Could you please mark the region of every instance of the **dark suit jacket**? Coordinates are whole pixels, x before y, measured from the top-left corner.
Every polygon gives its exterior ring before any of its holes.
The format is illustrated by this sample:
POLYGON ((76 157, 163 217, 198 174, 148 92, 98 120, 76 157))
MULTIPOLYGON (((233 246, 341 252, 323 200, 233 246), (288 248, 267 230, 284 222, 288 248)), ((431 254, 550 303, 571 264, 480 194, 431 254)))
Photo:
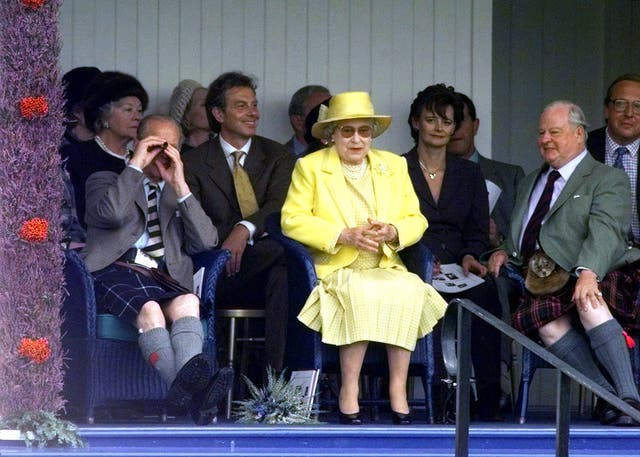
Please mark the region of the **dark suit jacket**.
POLYGON ((479 157, 478 163, 485 178, 500 187, 502 191, 491 214, 497 226, 499 233, 506 238, 509 233, 511 215, 515 202, 516 193, 519 182, 523 179, 525 175, 522 167, 486 158, 478 153, 479 157))
MULTIPOLYGON (((630 226, 631 202, 629 180, 622 170, 602 165, 587 154, 578 165, 551 208, 539 234, 539 243, 546 254, 565 270, 572 271, 579 266, 589 268, 602 278, 610 271, 640 259, 640 250, 627 248, 627 236, 630 226)), ((510 236, 506 239, 506 247, 512 261, 521 265, 520 252, 518 242, 522 230, 524 214, 528 211, 530 195, 541 171, 537 170, 524 179, 519 188, 514 209, 510 236)))
MULTIPOLYGON (((606 127, 602 127, 588 133, 587 148, 593 157, 600 162, 605 163, 606 141, 606 127)), ((640 220, 640 179, 637 178, 635 194, 636 194, 637 206, 639 209, 638 219, 640 220)), ((637 162, 638 171, 638 175, 640 178, 640 159, 637 162)), ((637 153, 636 157, 640 158, 640 150, 637 153)))
POLYGON ((489 248, 489 222, 488 199, 486 185, 479 165, 452 155, 447 156, 446 169, 438 203, 435 202, 419 165, 417 152, 415 148, 404 155, 408 164, 409 174, 420 203, 421 212, 427 218, 428 226, 423 236, 422 240, 442 263, 460 263, 465 254, 470 254, 477 258, 489 248))
MULTIPOLYGON (((88 268, 92 272, 100 270, 113 263, 135 244, 145 230, 148 208, 144 186, 144 174, 128 166, 119 174, 106 171, 94 173, 87 181, 87 244, 81 252, 88 268)), ((168 273, 185 287, 192 289, 193 264, 189 256, 215 247, 218 240, 217 231, 193 195, 179 203, 172 187, 166 183, 161 194, 158 211, 165 252, 165 260, 168 273)))
MULTIPOLYGON (((236 197, 232 174, 218 138, 206 142, 197 148, 187 151, 183 157, 186 179, 192 192, 200 202, 204 210, 217 228, 221 241, 225 240, 237 222, 243 220, 236 197)), ((257 212, 246 219, 256 226, 256 237, 264 232, 265 220, 270 213, 280 211, 287 193, 295 160, 294 156, 281 144, 260 136, 253 136, 251 147, 245 160, 244 167, 248 174, 255 193, 259 208, 257 212)))

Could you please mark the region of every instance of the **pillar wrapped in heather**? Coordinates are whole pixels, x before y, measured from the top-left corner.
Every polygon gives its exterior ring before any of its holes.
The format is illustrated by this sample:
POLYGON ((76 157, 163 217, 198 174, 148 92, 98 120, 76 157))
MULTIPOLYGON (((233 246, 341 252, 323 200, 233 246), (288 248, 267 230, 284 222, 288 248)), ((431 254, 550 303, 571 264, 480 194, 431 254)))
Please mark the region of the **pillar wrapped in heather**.
POLYGON ((60 214, 63 184, 59 173, 60 161, 57 151, 63 132, 63 95, 58 72, 60 42, 57 22, 61 0, 0 0, 0 418, 5 419, 21 415, 28 411, 60 412, 64 404, 61 394, 63 379, 63 357, 60 339, 60 310, 63 294, 63 254, 59 245, 61 237, 60 214))

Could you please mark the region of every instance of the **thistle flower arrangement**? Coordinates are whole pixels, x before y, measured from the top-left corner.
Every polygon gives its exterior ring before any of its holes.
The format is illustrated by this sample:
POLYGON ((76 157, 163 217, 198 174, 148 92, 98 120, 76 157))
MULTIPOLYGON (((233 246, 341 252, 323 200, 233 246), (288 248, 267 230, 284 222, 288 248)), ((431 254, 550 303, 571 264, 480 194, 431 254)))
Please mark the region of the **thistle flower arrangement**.
POLYGON ((42 429, 46 440, 55 441, 55 430, 62 431, 70 429, 54 416, 65 406, 61 395, 63 380, 63 352, 60 339, 60 307, 63 295, 63 257, 59 245, 62 235, 60 227, 63 186, 59 171, 60 159, 57 150, 64 131, 63 90, 58 73, 60 42, 57 23, 61 0, 0 0, 0 301, 0 416, 5 424, 18 423, 20 429, 29 430, 42 429), (40 420, 45 416, 50 423, 51 414, 55 426, 42 428, 40 420))
POLYGON ((238 423, 255 424, 315 424, 320 423, 310 415, 319 411, 309 411, 306 405, 304 396, 300 389, 286 380, 284 370, 278 377, 272 367, 267 367, 267 382, 266 386, 259 388, 250 380, 246 376, 242 376, 249 389, 251 399, 235 402, 234 415, 238 423))

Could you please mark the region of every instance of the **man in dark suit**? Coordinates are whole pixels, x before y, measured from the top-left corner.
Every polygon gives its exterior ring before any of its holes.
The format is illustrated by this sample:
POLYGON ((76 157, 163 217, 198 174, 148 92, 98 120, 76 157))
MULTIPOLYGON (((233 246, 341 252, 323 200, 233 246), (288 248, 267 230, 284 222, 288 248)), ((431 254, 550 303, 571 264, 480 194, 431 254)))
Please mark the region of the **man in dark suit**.
MULTIPOLYGON (((638 328, 637 296, 640 277, 640 250, 627 247, 631 210, 629 179, 622 171, 599 164, 586 151, 586 121, 582 110, 572 102, 558 101, 547 106, 541 115, 538 132, 538 146, 545 165, 526 177, 519 187, 513 212, 511 230, 503 248, 494 252, 488 262, 489 269, 496 277, 508 262, 515 268, 528 266, 526 286, 528 290, 513 317, 513 325, 521 332, 539 337, 548 350, 636 408, 640 408, 640 403, 622 328, 638 328), (543 253, 551 263, 543 269, 530 260, 543 253), (545 292, 533 288, 535 283, 549 286, 545 292), (613 384, 602 373, 596 361, 605 369, 613 384)), ((604 424, 637 425, 633 419, 608 405, 601 409, 600 421, 604 424)))
POLYGON ((81 254, 95 279, 96 302, 99 307, 134 325, 140 332, 138 342, 144 357, 170 386, 167 402, 177 414, 189 407, 196 422, 203 424, 211 422, 215 413, 214 409, 229 387, 233 373, 227 367, 212 378, 209 360, 203 353, 203 330, 199 318, 200 299, 191 293, 193 266, 190 256, 214 247, 218 241, 217 231, 190 190, 185 180, 180 154, 181 136, 179 125, 170 118, 156 115, 147 117, 140 122, 136 147, 125 169, 119 174, 108 171, 94 173, 88 178, 86 199, 87 243, 81 254), (154 274, 150 268, 154 268, 169 275, 154 274))
POLYGON ((606 126, 590 132, 587 141, 587 148, 595 159, 608 165, 623 168, 629 177, 631 183, 632 199, 632 241, 636 246, 640 246, 640 214, 638 210, 640 206, 640 181, 638 177, 640 170, 639 150, 640 146, 640 74, 624 74, 615 79, 608 88, 604 103, 604 115, 606 126))
POLYGON ((524 170, 519 166, 510 164, 486 158, 479 153, 475 146, 475 137, 479 128, 480 121, 476 114, 476 109, 472 100, 464 94, 456 92, 464 107, 464 116, 460 125, 454 133, 447 147, 447 152, 455 154, 479 164, 485 179, 497 185, 501 191, 500 195, 491 213, 490 226, 490 243, 492 247, 497 247, 509 232, 509 223, 515 199, 516 190, 519 182, 524 176, 524 170))
POLYGON ((218 284, 217 307, 264 307, 266 314, 266 362, 278 371, 282 370, 285 349, 288 302, 286 267, 282 248, 265 233, 265 219, 271 213, 280 211, 287 193, 295 158, 283 145, 256 134, 260 114, 253 79, 241 73, 232 72, 221 75, 210 85, 205 103, 210 126, 218 136, 184 155, 186 178, 191 190, 215 225, 222 241, 221 248, 231 251, 231 258, 226 266, 227 274, 218 284))

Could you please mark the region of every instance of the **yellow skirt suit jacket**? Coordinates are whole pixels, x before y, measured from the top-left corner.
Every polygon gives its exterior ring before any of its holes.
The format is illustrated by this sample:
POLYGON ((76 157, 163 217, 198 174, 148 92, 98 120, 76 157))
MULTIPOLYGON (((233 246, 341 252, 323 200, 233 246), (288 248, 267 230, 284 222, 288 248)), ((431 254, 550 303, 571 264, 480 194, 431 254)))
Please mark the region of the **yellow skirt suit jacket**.
POLYGON ((356 247, 336 244, 342 229, 362 225, 363 216, 354 210, 355 204, 353 187, 345 177, 339 155, 333 146, 311 154, 298 160, 292 176, 292 180, 282 211, 281 221, 284 234, 306 245, 311 251, 320 283, 309 297, 298 318, 309 327, 322 333, 323 341, 329 344, 344 345, 359 341, 376 341, 413 350, 416 340, 430 332, 444 312, 447 304, 432 287, 406 269, 397 252, 405 247, 418 242, 427 226, 427 221, 421 213, 418 200, 409 177, 405 159, 393 153, 372 148, 367 156, 368 170, 360 185, 373 191, 373 201, 368 205, 375 212, 367 216, 395 225, 399 238, 395 245, 384 243, 372 261, 361 262, 361 257, 370 258, 370 254, 359 251, 356 247))

